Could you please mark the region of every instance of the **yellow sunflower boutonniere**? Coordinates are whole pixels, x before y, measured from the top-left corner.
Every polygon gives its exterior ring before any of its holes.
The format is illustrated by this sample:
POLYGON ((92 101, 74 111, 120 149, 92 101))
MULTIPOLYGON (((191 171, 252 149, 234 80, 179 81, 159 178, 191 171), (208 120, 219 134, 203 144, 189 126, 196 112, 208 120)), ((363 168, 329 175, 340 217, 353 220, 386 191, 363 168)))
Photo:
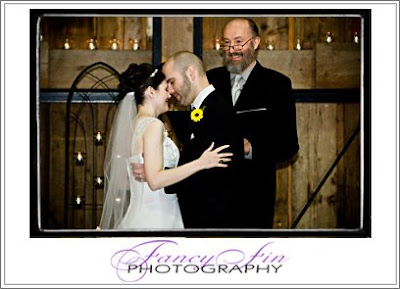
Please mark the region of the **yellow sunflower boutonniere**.
POLYGON ((192 121, 197 122, 199 122, 203 117, 203 111, 204 113, 205 105, 204 107, 196 109, 193 110, 190 115, 192 121))

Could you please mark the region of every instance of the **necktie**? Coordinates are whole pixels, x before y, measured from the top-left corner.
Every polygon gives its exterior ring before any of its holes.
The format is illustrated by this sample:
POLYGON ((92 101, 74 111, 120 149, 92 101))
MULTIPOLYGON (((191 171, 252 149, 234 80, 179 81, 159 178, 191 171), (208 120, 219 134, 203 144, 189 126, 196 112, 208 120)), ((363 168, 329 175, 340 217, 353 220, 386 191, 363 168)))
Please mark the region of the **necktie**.
POLYGON ((235 77, 234 84, 233 82, 231 93, 232 91, 232 101, 233 105, 235 105, 241 92, 243 87, 244 81, 243 77, 240 75, 236 75, 235 77))

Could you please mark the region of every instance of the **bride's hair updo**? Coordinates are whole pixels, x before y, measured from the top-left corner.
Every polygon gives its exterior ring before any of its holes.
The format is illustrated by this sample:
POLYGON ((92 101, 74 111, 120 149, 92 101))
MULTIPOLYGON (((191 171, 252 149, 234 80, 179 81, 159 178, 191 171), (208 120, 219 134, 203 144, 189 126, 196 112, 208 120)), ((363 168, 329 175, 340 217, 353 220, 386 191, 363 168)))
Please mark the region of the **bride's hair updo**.
POLYGON ((145 63, 139 65, 137 64, 130 64, 127 70, 123 72, 120 76, 120 82, 118 86, 119 93, 119 98, 121 99, 129 92, 134 92, 136 101, 138 105, 143 103, 144 99, 144 93, 146 89, 150 86, 156 89, 161 83, 165 79, 165 75, 161 71, 162 66, 161 65, 156 68, 154 68, 151 64, 145 63))

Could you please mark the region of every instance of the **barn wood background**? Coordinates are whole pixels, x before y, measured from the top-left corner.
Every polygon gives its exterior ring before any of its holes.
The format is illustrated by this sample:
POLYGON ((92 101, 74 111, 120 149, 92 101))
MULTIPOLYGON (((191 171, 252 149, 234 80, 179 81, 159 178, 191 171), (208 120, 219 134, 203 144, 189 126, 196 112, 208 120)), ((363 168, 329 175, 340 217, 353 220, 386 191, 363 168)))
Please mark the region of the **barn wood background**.
MULTIPOLYGON (((111 128, 115 106, 112 102, 94 101, 89 104, 71 103, 71 113, 80 117, 77 131, 70 131, 70 135, 75 135, 74 144, 68 153, 71 157, 69 186, 77 189, 64 198, 65 178, 65 147, 66 105, 65 98, 60 100, 52 96, 62 92, 67 93, 78 74, 86 67, 99 61, 109 64, 121 73, 132 63, 152 62, 153 36, 152 17, 44 17, 41 22, 40 61, 40 83, 41 95, 51 95, 40 100, 40 175, 41 227, 50 229, 69 228, 95 228, 101 216, 103 193, 102 187, 95 188, 94 177, 103 175, 102 166, 106 144, 93 146, 92 122, 96 123, 105 134, 111 128), (86 153, 86 166, 75 166, 73 159, 78 149, 86 153), (91 51, 86 48, 90 38, 97 38, 98 49, 91 51), (110 50, 112 39, 117 39, 118 50, 110 50), (139 45, 139 50, 132 50, 132 42, 137 38, 139 45), (62 49, 67 37, 71 46, 70 50, 62 49), (79 194, 84 202, 78 206, 75 201, 79 194)), ((361 19, 357 17, 253 17, 260 29, 262 40, 258 58, 263 65, 290 76, 294 90, 305 89, 311 92, 317 89, 359 89, 361 64, 360 45, 353 42, 354 32, 361 36, 361 19), (332 32, 333 43, 326 43, 326 32, 332 32), (302 50, 296 51, 297 38, 301 41, 302 50), (274 45, 274 50, 266 49, 269 44, 274 45)), ((353 131, 360 122, 360 101, 346 101, 340 102, 296 102, 297 122, 300 150, 294 159, 277 166, 277 195, 274 228, 280 229, 289 228, 353 131)), ((360 136, 358 136, 334 170, 307 212, 296 228, 360 228, 360 136)), ((161 22, 161 61, 180 49, 193 51, 194 17, 162 17, 161 22)), ((221 38, 222 27, 231 18, 223 17, 202 17, 202 57, 208 69, 222 65, 220 51, 215 50, 216 41, 221 38)), ((90 87, 89 83, 82 80, 80 89, 90 87)), ((116 88, 117 82, 110 84, 111 88, 116 88)), ((163 118, 168 128, 168 118, 163 118)))

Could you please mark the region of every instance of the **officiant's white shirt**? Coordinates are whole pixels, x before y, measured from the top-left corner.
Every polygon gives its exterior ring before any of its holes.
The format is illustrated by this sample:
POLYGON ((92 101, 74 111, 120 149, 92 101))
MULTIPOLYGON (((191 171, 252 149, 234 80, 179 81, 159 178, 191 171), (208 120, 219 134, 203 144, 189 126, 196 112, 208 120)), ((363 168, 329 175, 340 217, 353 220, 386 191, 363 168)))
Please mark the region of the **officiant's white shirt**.
MULTIPOLYGON (((248 67, 240 74, 238 74, 230 73, 231 84, 231 88, 233 84, 236 76, 239 75, 243 76, 241 77, 246 81, 243 83, 243 87, 247 81, 248 78, 250 74, 254 68, 256 64, 256 61, 248 67)), ((250 150, 249 154, 244 156, 246 160, 247 159, 252 159, 252 147, 250 142, 250 150)), ((240 98, 240 95, 239 96, 240 98)))

